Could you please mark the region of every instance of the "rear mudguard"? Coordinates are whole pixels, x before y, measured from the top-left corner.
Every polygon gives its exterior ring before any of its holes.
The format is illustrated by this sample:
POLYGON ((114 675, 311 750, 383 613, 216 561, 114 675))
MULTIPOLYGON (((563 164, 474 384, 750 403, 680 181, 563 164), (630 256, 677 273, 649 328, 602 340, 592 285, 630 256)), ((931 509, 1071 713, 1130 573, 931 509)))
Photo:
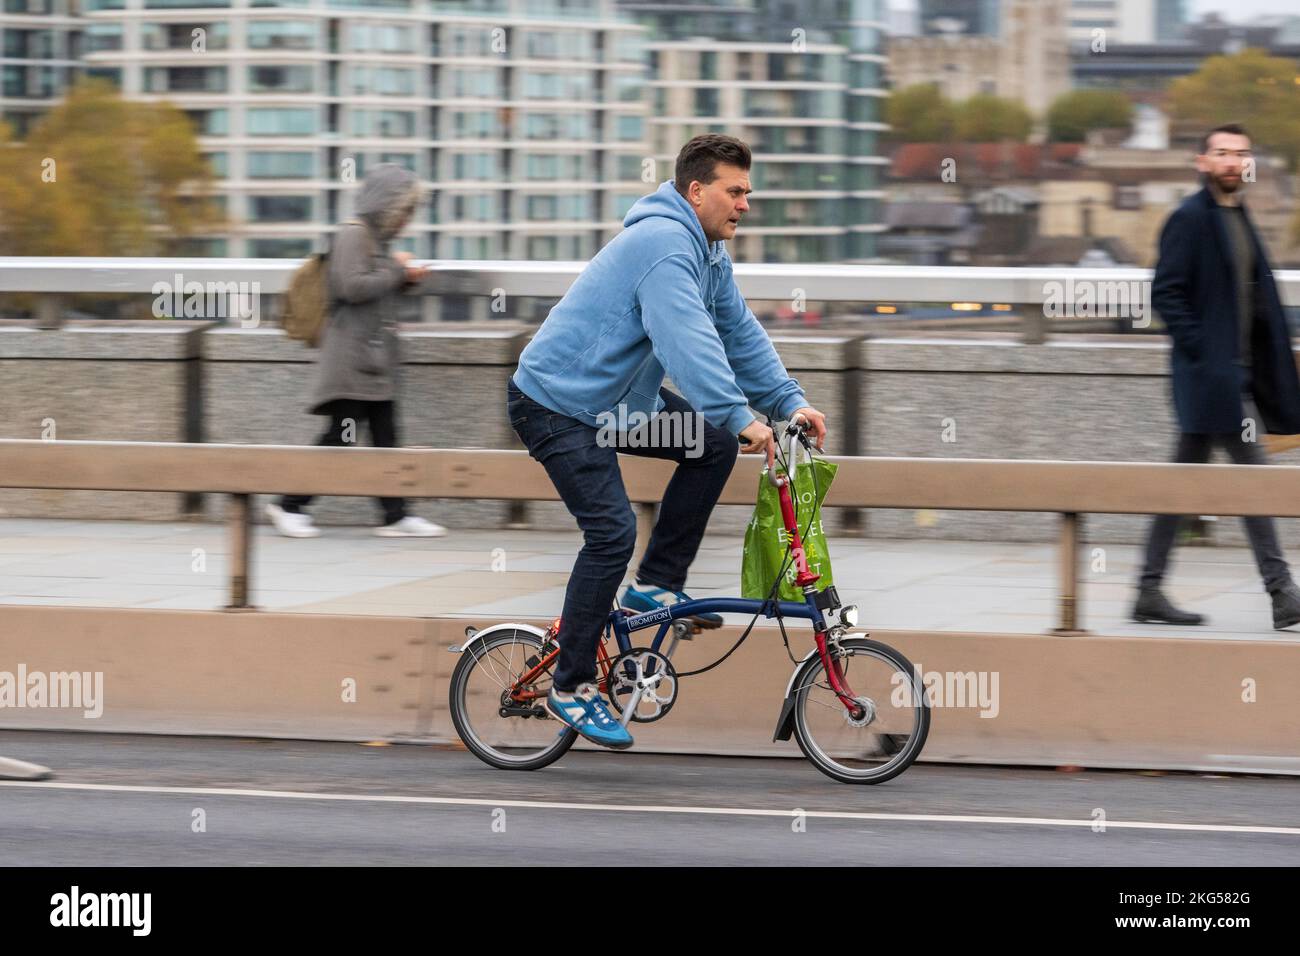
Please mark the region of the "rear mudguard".
POLYGON ((476 632, 461 644, 453 645, 448 649, 455 653, 461 653, 472 644, 489 636, 498 631, 510 629, 523 631, 534 635, 543 640, 547 630, 532 625, 508 622, 489 626, 476 632))

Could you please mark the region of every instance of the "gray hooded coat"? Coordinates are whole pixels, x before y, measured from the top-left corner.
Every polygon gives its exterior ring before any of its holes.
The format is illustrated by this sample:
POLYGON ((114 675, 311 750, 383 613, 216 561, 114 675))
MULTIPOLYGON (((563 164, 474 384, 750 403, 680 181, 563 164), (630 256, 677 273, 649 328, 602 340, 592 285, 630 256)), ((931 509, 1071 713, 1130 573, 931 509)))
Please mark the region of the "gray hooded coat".
POLYGON ((336 234, 328 264, 328 281, 332 307, 323 332, 316 380, 309 411, 316 414, 329 414, 328 403, 338 399, 386 401, 395 399, 397 371, 402 360, 397 332, 398 303, 405 284, 405 270, 391 255, 388 245, 420 198, 420 186, 415 174, 396 164, 379 164, 365 176, 355 203, 356 216, 363 224, 344 224, 336 234))

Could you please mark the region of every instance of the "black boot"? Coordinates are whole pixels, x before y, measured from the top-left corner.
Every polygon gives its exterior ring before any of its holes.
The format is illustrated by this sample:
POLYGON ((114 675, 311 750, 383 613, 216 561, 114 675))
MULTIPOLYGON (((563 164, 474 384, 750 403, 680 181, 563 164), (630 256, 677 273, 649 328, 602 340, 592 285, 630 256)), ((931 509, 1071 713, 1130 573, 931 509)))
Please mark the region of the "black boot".
POLYGON ((1283 629, 1300 623, 1300 590, 1294 582, 1289 582, 1271 593, 1274 625, 1274 629, 1283 629))
POLYGON ((1138 597, 1132 615, 1133 620, 1142 623, 1160 623, 1180 625, 1199 625, 1205 622, 1204 615, 1183 611, 1174 606, 1157 586, 1146 586, 1140 588, 1138 597))

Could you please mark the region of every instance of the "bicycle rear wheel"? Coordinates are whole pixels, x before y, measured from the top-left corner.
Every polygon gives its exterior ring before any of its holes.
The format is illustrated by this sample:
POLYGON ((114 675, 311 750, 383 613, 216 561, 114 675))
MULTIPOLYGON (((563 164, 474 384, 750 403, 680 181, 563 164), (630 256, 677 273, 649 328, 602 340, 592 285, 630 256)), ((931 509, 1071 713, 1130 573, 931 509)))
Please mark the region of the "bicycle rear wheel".
POLYGON ((449 690, 449 703, 453 724, 468 749, 486 763, 500 769, 537 770, 559 759, 576 741, 578 734, 545 711, 544 701, 551 685, 554 662, 535 676, 525 689, 538 695, 529 702, 511 701, 510 692, 519 688, 521 678, 537 667, 543 640, 527 630, 512 628, 496 631, 467 643, 453 672, 449 690), (503 706, 510 712, 503 716, 503 706))
POLYGON ((802 751, 819 770, 842 783, 871 784, 886 782, 904 771, 919 755, 928 734, 930 715, 923 687, 908 659, 889 646, 862 637, 842 638, 830 654, 838 662, 845 680, 866 713, 855 721, 830 686, 821 657, 815 654, 802 665, 795 678, 794 734, 802 751))

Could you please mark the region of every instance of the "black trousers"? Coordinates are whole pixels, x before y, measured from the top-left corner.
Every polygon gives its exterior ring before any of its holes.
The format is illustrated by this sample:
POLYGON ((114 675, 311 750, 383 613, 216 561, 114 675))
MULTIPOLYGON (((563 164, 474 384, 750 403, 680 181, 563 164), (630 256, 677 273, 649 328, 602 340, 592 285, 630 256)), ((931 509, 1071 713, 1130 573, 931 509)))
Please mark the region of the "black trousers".
MULTIPOLYGON (((358 432, 363 421, 367 424, 373 446, 383 448, 397 447, 395 416, 395 403, 391 401, 367 401, 344 399, 336 399, 327 406, 331 419, 329 425, 316 444, 320 446, 344 446, 357 443, 358 432)), ((380 498, 376 499, 382 511, 384 524, 391 524, 407 516, 405 498, 380 498)), ((280 505, 286 512, 299 513, 315 499, 313 495, 285 495, 280 500, 280 505)))
MULTIPOLYGON (((1180 434, 1174 460, 1178 463, 1208 463, 1213 445, 1219 444, 1235 464, 1267 464, 1266 457, 1258 442, 1244 440, 1239 432, 1220 434, 1180 434)), ((1252 515, 1243 519, 1255 559, 1266 589, 1271 592, 1291 581, 1289 568, 1283 557, 1272 518, 1252 515)), ((1145 565, 1140 579, 1142 587, 1159 586, 1164 576, 1181 517, 1176 515, 1158 515, 1153 520, 1146 548, 1145 565)))

